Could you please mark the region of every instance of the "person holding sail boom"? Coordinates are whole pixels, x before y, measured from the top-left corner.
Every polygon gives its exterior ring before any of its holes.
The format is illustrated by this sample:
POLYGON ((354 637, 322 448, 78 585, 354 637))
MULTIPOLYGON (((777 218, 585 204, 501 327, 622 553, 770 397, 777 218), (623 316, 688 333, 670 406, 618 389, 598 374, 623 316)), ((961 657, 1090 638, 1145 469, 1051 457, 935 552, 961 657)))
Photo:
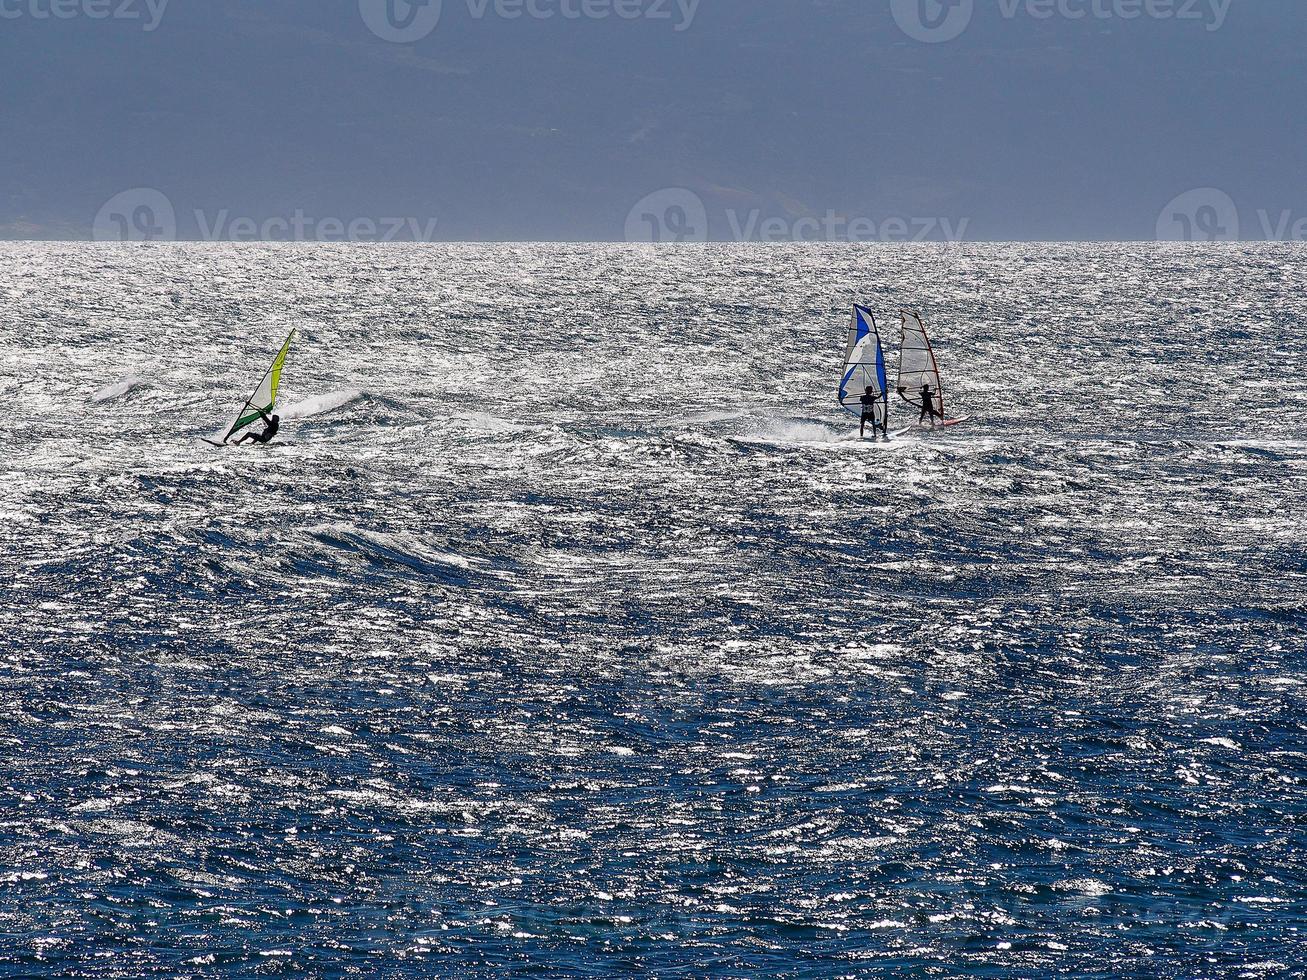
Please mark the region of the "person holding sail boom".
POLYGON ((848 329, 848 339, 838 396, 841 407, 860 421, 859 438, 864 440, 869 422, 874 439, 878 428, 888 438, 886 416, 887 410, 886 375, 884 354, 874 316, 870 309, 855 303, 848 329))
POLYGON ((938 417, 942 423, 943 418, 934 406, 934 394, 929 383, 923 383, 921 390, 922 407, 919 417, 918 424, 929 418, 932 429, 936 424, 935 419, 938 417))
POLYGON ((900 398, 919 410, 917 422, 907 427, 905 432, 929 422, 932 430, 938 427, 948 428, 965 421, 967 417, 949 418, 945 413, 943 385, 932 347, 924 325, 918 315, 908 310, 901 310, 901 351, 897 389, 900 398))
POLYGON ((249 441, 261 444, 267 444, 274 438, 279 430, 280 420, 278 415, 270 415, 262 409, 255 407, 265 425, 263 433, 248 432, 236 441, 235 445, 239 446, 249 441))
POLYGON ((264 374, 253 394, 242 406, 234 422, 220 440, 204 438, 205 442, 218 447, 243 445, 250 442, 263 445, 270 443, 277 434, 280 427, 280 417, 272 413, 276 406, 283 368, 292 342, 296 335, 296 330, 292 329, 272 363, 264 374), (239 439, 235 439, 237 433, 262 420, 264 427, 263 432, 245 432, 239 439))
MULTIPOLYGON (((868 385, 859 400, 861 404, 860 431, 860 438, 865 438, 865 430, 867 423, 871 422, 874 438, 878 425, 876 419, 877 405, 881 400, 874 387, 868 385)), ((882 434, 888 439, 887 419, 878 424, 882 434)))

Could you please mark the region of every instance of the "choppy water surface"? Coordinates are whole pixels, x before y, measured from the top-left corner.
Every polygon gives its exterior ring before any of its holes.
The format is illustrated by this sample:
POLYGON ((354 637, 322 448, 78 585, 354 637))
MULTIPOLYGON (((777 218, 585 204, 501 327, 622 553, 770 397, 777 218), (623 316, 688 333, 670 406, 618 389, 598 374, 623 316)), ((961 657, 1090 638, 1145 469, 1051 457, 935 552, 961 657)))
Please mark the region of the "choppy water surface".
POLYGON ((0 246, 0 581, 0 697, 0 975, 115 976, 867 975, 1292 976, 1307 957, 1307 863, 1303 860, 1307 436, 1307 251, 1289 246, 638 247, 542 246, 437 247, 0 246), (918 308, 935 335, 952 407, 977 421, 949 432, 863 446, 831 400, 849 301, 875 307, 890 334, 900 305, 918 308), (234 413, 291 325, 302 330, 284 377, 284 446, 220 452, 197 441, 234 413))

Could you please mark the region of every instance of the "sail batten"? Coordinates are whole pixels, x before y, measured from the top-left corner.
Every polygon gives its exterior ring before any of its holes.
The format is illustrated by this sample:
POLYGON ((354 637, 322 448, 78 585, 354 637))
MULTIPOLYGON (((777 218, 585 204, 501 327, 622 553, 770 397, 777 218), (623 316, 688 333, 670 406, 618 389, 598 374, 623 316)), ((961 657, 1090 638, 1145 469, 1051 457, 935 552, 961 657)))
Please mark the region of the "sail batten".
POLYGON ((874 316, 866 307, 854 305, 839 392, 839 403, 852 414, 861 417, 863 406, 861 400, 869 387, 875 399, 876 425, 885 425, 888 411, 888 394, 885 358, 874 316))
POLYGON ((275 406, 283 367, 296 330, 292 329, 258 386, 239 412, 235 421, 221 440, 225 443, 238 432, 252 424, 261 420, 263 413, 271 413, 275 406))
POLYGON ((923 407, 922 387, 930 384, 934 409, 941 420, 945 418, 942 386, 936 359, 926 330, 919 316, 909 311, 901 311, 902 329, 902 338, 900 368, 897 390, 900 397, 919 409, 923 407))

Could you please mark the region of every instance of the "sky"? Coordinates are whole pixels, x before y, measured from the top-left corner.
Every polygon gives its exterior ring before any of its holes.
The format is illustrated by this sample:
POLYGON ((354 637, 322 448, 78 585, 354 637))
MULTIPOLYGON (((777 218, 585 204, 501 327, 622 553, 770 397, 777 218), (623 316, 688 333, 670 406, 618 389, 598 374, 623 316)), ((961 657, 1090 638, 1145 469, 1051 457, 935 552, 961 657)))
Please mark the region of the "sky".
POLYGON ((0 238, 298 240, 1098 240, 1307 238, 1307 4, 1299 0, 423 0, 0 0, 0 238))

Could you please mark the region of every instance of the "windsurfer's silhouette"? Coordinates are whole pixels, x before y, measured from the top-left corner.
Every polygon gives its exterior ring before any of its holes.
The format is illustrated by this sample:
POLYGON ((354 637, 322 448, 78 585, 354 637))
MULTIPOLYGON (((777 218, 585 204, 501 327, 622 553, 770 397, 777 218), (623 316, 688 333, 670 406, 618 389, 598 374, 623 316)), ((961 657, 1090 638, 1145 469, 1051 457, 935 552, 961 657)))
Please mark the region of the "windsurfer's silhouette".
POLYGON ((278 415, 269 415, 261 409, 256 408, 265 425, 264 431, 260 433, 248 432, 234 444, 238 446, 250 441, 262 444, 267 444, 273 439, 279 430, 280 420, 278 415))
POLYGON ((881 401, 881 397, 875 393, 875 389, 871 386, 866 386, 864 394, 860 398, 861 407, 860 438, 865 438, 865 430, 867 423, 871 422, 874 437, 878 426, 887 438, 887 420, 877 423, 876 417, 877 411, 877 404, 881 401))
POLYGON ((942 422, 943 418, 935 407, 935 395, 929 383, 924 383, 921 389, 921 394, 922 405, 919 417, 919 424, 929 418, 932 429, 938 416, 942 422))

